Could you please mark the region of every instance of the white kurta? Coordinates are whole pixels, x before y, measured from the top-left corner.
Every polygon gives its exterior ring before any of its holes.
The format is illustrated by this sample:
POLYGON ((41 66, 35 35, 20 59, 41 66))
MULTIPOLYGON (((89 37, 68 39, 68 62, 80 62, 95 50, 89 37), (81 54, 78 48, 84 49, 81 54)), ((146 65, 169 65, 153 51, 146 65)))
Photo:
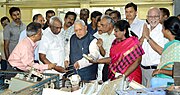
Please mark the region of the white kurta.
MULTIPOLYGON (((64 67, 65 52, 63 38, 61 34, 60 33, 57 35, 53 34, 49 27, 48 28, 47 27, 45 31, 44 29, 44 32, 41 41, 40 39, 39 48, 39 53, 45 54, 47 59, 51 62, 53 63, 57 63, 57 66, 61 66, 64 67)), ((58 73, 57 71, 53 70, 46 70, 45 73, 58 73)))

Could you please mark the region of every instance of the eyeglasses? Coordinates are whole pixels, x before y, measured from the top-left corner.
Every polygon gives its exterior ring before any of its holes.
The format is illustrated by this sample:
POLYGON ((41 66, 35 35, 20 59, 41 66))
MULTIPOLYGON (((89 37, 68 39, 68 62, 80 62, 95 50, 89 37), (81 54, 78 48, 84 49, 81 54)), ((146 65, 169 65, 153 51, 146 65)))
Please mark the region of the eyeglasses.
POLYGON ((159 16, 146 16, 150 19, 154 19, 152 18, 156 19, 159 19, 161 17, 159 16))

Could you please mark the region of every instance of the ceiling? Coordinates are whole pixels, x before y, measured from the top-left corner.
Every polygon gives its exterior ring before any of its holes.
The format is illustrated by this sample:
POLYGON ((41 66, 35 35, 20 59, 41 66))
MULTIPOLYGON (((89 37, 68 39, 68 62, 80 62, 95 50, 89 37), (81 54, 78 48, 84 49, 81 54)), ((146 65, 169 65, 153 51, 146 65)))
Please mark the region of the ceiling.
POLYGON ((0 4, 3 5, 7 5, 9 7, 13 6, 24 7, 42 7, 40 8, 47 7, 45 8, 50 7, 56 7, 60 8, 67 7, 79 7, 83 4, 88 4, 89 7, 102 7, 107 6, 105 7, 112 6, 123 6, 127 4, 127 3, 132 1, 136 3, 138 5, 156 4, 173 4, 173 1, 171 0, 0 0, 0 4))

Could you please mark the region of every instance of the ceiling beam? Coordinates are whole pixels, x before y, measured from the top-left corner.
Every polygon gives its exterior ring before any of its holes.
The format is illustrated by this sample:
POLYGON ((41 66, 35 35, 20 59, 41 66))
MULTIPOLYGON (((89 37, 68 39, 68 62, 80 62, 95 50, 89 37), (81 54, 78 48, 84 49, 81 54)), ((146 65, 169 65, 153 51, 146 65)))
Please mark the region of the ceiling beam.
MULTIPOLYGON (((100 1, 86 0, 14 0, 16 1, 10 0, 12 1, 9 1, 5 3, 2 4, 5 5, 3 4, 7 5, 9 7, 13 6, 24 7, 32 7, 30 8, 37 7, 41 8, 48 7, 62 8, 73 7, 80 7, 81 4, 89 4, 90 7, 109 7, 122 6, 126 5, 128 1, 127 2, 125 1, 120 1, 122 2, 115 0, 114 2, 110 1, 106 0, 108 1, 102 1, 104 2, 100 1)), ((160 5, 167 4, 173 4, 173 1, 155 1, 157 2, 153 1, 149 1, 143 2, 145 1, 140 2, 140 1, 138 2, 134 2, 135 4, 140 5, 157 5, 162 4, 160 5)))

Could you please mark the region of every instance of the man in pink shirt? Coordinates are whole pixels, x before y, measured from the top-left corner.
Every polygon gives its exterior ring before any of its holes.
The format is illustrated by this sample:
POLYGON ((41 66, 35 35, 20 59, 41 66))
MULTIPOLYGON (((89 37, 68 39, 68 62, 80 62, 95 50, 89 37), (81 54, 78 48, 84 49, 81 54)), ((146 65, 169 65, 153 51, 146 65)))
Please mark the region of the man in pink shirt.
POLYGON ((36 42, 40 40, 42 35, 41 24, 39 23, 33 22, 28 25, 26 31, 27 29, 27 35, 28 37, 24 39, 19 43, 17 45, 13 51, 10 55, 9 59, 8 60, 9 62, 12 66, 13 67, 18 71, 28 71, 32 68, 34 68, 41 71, 41 72, 47 69, 52 69, 57 65, 53 64, 42 64, 34 63, 34 51, 36 47, 36 42))

